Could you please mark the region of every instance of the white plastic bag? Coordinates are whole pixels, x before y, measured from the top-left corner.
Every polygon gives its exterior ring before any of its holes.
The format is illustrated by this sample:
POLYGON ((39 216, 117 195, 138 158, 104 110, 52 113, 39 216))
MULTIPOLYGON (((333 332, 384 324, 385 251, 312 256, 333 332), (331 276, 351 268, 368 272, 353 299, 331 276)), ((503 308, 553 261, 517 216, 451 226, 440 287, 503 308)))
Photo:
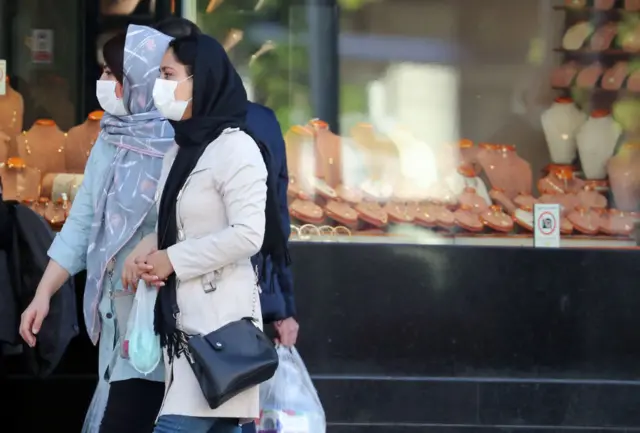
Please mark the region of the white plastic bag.
POLYGON ((143 280, 140 280, 138 286, 131 311, 128 319, 126 337, 124 343, 130 364, 139 372, 146 375, 152 373, 161 361, 162 355, 159 336, 154 332, 154 312, 157 295, 157 289, 153 286, 147 287, 143 280))
POLYGON ((326 423, 324 411, 318 395, 302 359, 296 349, 281 346, 277 349, 279 356, 279 366, 273 377, 268 381, 260 385, 260 418, 257 424, 257 433, 326 433, 326 423))
POLYGON ((87 411, 81 433, 99 433, 101 423, 107 403, 110 386, 108 382, 101 377, 96 387, 89 407, 87 411))

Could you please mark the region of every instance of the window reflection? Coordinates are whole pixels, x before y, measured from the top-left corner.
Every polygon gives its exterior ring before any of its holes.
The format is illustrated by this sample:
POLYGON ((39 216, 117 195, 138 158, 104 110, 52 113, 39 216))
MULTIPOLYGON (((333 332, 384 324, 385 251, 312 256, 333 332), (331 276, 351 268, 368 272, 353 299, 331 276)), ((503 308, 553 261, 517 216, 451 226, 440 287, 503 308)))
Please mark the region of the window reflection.
POLYGON ((632 233, 640 208, 640 121, 638 51, 634 37, 640 27, 640 12, 631 10, 630 2, 574 2, 487 0, 479 3, 462 0, 340 0, 338 45, 339 88, 327 87, 328 97, 339 96, 339 131, 314 118, 310 85, 309 38, 313 38, 304 6, 283 0, 263 3, 256 13, 251 2, 213 2, 194 1, 197 23, 222 41, 232 28, 242 31, 243 38, 229 50, 254 100, 274 108, 285 134, 290 174, 289 203, 296 238, 336 238, 336 227, 353 241, 414 241, 496 245, 532 245, 536 204, 558 205, 557 230, 564 246, 635 246, 632 233))

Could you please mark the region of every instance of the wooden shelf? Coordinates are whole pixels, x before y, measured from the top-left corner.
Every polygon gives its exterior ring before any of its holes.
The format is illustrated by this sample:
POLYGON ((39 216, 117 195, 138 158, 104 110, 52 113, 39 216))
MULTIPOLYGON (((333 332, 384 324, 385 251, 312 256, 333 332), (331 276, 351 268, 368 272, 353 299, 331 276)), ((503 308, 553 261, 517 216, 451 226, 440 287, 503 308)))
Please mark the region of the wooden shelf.
POLYGON ((635 92, 625 88, 621 88, 617 90, 612 90, 604 89, 600 87, 590 88, 581 87, 577 86, 565 87, 558 87, 554 86, 553 89, 555 90, 570 91, 575 90, 582 91, 586 91, 594 93, 617 94, 621 93, 624 94, 632 95, 636 96, 640 96, 640 92, 635 92))
POLYGON ((575 50, 569 50, 562 48, 554 48, 553 51, 559 53, 578 59, 590 60, 593 59, 610 59, 615 60, 619 59, 623 60, 636 58, 640 59, 640 52, 630 52, 615 48, 604 50, 593 50, 586 48, 575 50))
MULTIPOLYGON (((480 246, 505 247, 525 247, 534 248, 532 234, 524 235, 476 235, 460 233, 454 236, 439 236, 435 235, 430 237, 408 236, 310 236, 292 238, 289 242, 296 243, 329 243, 352 244, 437 245, 480 246)), ((580 235, 561 236, 561 248, 602 249, 638 249, 634 240, 627 237, 591 237, 580 235)))
POLYGON ((597 9, 592 6, 588 6, 580 8, 564 6, 553 6, 553 10, 560 11, 575 13, 590 13, 615 15, 619 15, 623 13, 639 13, 632 11, 627 11, 620 7, 615 7, 611 9, 605 10, 597 9))

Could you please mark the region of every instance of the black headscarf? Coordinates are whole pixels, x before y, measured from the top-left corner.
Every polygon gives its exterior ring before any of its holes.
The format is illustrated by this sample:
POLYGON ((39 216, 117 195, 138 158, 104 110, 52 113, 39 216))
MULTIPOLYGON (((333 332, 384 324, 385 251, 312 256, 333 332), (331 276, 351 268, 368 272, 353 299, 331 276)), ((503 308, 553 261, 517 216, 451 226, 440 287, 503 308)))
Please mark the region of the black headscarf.
MULTIPOLYGON (((221 135, 226 128, 238 128, 250 135, 245 123, 248 101, 242 80, 231 63, 223 47, 214 39, 205 35, 196 35, 187 37, 196 42, 195 63, 193 69, 193 94, 192 117, 183 121, 171 121, 179 148, 165 185, 160 202, 158 221, 158 249, 165 249, 177 243, 177 231, 176 208, 177 196, 208 145, 221 135)), ((268 173, 267 183, 266 218, 265 236, 260 253, 265 261, 269 257, 277 265, 273 268, 281 269, 290 263, 287 246, 287 240, 282 228, 278 205, 276 186, 276 173, 273 173, 270 154, 265 146, 254 138, 263 156, 268 173)), ((159 292, 155 310, 155 329, 161 340, 162 346, 167 348, 169 357, 178 356, 185 340, 184 335, 177 329, 176 318, 178 311, 176 288, 176 277, 173 273, 159 292)))

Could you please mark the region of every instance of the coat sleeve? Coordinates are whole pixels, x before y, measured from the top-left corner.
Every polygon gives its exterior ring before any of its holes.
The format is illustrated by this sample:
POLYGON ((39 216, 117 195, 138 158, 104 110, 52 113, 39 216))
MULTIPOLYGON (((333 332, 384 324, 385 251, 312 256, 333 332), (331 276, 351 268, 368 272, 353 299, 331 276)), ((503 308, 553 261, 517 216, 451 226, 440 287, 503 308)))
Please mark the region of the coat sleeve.
MULTIPOLYGON (((277 154, 281 155, 280 168, 277 185, 277 191, 279 199, 280 212, 283 234, 289 239, 291 231, 291 226, 288 205, 287 193, 289 182, 285 143, 281 131, 280 126, 274 114, 271 112, 270 124, 273 125, 273 140, 274 144, 277 148, 277 154)), ((287 318, 296 316, 296 312, 293 288, 293 276, 290 267, 286 266, 277 273, 278 281, 285 304, 285 314, 287 318)))
POLYGON ((244 258, 248 259, 259 251, 262 245, 265 229, 266 183, 267 171, 257 144, 247 135, 241 134, 235 138, 222 141, 208 157, 217 159, 212 164, 215 168, 212 172, 214 183, 223 199, 229 226, 223 230, 198 238, 187 239, 168 248, 167 253, 178 279, 186 280, 207 274, 244 258))
POLYGON ((62 267, 72 276, 85 269, 88 243, 94 215, 93 182, 95 175, 95 155, 96 147, 94 147, 85 168, 83 180, 75 197, 68 217, 62 229, 57 235, 48 251, 48 256, 62 267))

